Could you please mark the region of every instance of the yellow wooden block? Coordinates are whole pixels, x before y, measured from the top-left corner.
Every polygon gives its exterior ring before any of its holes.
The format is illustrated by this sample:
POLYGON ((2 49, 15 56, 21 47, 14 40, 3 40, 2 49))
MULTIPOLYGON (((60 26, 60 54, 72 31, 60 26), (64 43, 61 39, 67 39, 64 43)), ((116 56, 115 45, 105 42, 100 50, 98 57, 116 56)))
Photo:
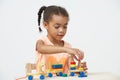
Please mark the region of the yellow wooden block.
POLYGON ((71 67, 75 67, 77 66, 73 64, 71 65, 69 66, 71 67))
POLYGON ((49 73, 53 70, 50 69, 47 69, 46 72, 49 73))
POLYGON ((80 71, 83 71, 83 68, 79 68, 80 71))
POLYGON ((80 70, 70 70, 70 72, 80 72, 80 70))
POLYGON ((53 69, 52 68, 51 73, 63 72, 63 69, 53 69))

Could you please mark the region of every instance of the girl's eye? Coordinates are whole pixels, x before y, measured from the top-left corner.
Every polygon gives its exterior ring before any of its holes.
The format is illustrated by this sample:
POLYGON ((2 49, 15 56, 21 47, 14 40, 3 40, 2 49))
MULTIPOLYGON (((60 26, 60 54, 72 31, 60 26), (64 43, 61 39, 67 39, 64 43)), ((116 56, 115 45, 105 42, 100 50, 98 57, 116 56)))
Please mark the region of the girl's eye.
POLYGON ((67 26, 64 26, 65 29, 67 29, 67 26))
POLYGON ((57 29, 61 26, 55 26, 55 29, 57 29))

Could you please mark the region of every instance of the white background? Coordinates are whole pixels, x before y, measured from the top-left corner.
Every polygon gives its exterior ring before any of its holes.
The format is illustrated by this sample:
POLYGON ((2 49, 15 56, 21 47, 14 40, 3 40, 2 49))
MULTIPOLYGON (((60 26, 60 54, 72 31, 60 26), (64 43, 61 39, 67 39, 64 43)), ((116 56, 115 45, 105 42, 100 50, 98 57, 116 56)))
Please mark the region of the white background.
MULTIPOLYGON (((66 0, 0 0, 0 80, 13 80, 17 77, 25 75, 25 65, 27 62, 34 63, 35 61, 35 48, 36 40, 39 38, 40 34, 38 31, 37 20, 37 13, 40 7, 44 5, 48 6, 49 5, 58 5, 66 8, 69 13, 70 17, 70 20, 68 26, 68 31, 64 39, 73 45, 73 47, 81 49, 85 52, 85 57, 83 61, 86 61, 89 69, 88 72, 111 72, 120 75, 120 44, 120 1, 118 0, 66 0)), ((45 35, 47 31, 43 30, 43 35, 45 35)))

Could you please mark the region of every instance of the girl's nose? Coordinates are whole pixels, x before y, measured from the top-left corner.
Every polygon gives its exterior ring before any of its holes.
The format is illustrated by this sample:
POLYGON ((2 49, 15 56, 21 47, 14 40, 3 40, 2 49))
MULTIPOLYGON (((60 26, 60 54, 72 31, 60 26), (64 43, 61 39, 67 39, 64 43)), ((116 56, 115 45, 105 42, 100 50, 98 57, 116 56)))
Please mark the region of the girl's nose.
POLYGON ((62 27, 61 29, 60 27, 59 32, 63 32, 64 31, 62 27))

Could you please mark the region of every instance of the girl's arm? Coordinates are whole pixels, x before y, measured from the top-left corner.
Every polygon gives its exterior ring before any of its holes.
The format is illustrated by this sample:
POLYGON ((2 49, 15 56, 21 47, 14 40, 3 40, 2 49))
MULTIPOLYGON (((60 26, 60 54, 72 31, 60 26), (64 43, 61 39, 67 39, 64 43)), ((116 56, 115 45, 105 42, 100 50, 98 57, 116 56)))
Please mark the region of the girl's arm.
POLYGON ((73 56, 73 58, 75 58, 77 60, 82 60, 83 56, 82 54, 84 53, 78 49, 74 48, 70 48, 55 46, 49 45, 45 45, 43 41, 42 40, 38 40, 36 46, 36 51, 37 51, 42 54, 49 54, 62 53, 67 53, 73 56), (77 56, 77 57, 76 58, 76 56, 77 56))
POLYGON ((68 48, 64 47, 55 46, 49 45, 45 45, 43 41, 42 40, 38 40, 36 46, 36 50, 42 54, 49 54, 62 53, 62 52, 67 53, 68 52, 68 48))

